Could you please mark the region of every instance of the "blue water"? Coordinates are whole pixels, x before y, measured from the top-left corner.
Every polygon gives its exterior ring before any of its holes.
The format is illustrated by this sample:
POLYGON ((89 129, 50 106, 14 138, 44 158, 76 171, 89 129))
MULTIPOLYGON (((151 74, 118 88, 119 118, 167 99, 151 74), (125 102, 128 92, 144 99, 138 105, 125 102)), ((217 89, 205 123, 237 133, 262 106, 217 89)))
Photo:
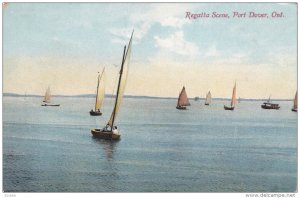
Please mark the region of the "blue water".
POLYGON ((89 117, 89 110, 93 107, 94 98, 54 98, 55 102, 60 103, 61 107, 41 107, 41 98, 31 98, 3 97, 3 191, 8 192, 296 192, 297 186, 297 113, 291 111, 292 101, 279 102, 281 110, 264 110, 260 108, 261 102, 242 101, 234 111, 223 111, 223 105, 230 102, 213 100, 212 106, 205 106, 203 101, 191 101, 190 110, 180 111, 175 109, 176 100, 168 99, 124 99, 117 121, 118 129, 122 135, 120 141, 116 142, 95 139, 91 137, 90 129, 104 126, 109 118, 113 103, 112 99, 105 99, 102 117, 89 117))

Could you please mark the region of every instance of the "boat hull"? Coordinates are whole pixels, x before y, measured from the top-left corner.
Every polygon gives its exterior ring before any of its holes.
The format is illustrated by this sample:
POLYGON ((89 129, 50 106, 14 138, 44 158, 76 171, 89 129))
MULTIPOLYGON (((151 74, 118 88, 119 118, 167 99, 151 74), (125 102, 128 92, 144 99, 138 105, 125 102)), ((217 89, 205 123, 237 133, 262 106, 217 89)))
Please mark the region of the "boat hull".
POLYGON ((204 104, 208 106, 210 104, 206 103, 204 104))
POLYGON ((276 104, 270 105, 263 104, 262 106, 261 104, 261 108, 266 109, 273 109, 277 110, 281 107, 280 106, 276 104))
POLYGON ((182 110, 186 110, 188 109, 184 106, 176 106, 176 109, 182 110))
POLYGON ((89 112, 91 116, 101 116, 102 114, 102 112, 98 111, 94 111, 92 110, 89 112))
POLYGON ((227 110, 234 110, 234 107, 228 107, 224 105, 224 109, 227 110))
POLYGON ((57 107, 61 105, 59 104, 43 104, 40 106, 52 106, 57 107))
POLYGON ((101 139, 112 140, 119 140, 121 135, 119 133, 115 133, 111 131, 106 131, 102 129, 92 129, 91 132, 93 136, 93 137, 101 139))
POLYGON ((291 111, 297 112, 297 110, 298 109, 295 108, 291 109, 291 111))

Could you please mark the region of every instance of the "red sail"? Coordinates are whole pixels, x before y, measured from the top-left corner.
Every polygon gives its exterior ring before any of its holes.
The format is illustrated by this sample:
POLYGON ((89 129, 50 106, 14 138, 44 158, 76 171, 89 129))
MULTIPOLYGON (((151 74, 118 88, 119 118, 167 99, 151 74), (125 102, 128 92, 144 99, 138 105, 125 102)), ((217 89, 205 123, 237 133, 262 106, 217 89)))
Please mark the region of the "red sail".
POLYGON ((185 88, 186 87, 183 87, 181 93, 179 95, 177 106, 190 106, 190 102, 189 102, 185 88))

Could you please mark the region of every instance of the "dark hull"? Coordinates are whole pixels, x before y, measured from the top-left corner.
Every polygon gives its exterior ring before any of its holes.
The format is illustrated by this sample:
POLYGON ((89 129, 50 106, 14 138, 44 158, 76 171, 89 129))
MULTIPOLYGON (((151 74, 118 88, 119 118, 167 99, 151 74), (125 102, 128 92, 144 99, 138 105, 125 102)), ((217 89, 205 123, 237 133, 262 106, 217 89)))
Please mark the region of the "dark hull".
POLYGON ((176 106, 176 109, 182 110, 186 110, 188 109, 184 106, 176 106))
POLYGON ((205 105, 210 105, 206 103, 205 103, 205 105))
POLYGON ((116 134, 111 131, 106 131, 102 129, 92 129, 91 132, 93 136, 93 137, 101 139, 112 140, 119 140, 120 138, 120 134, 116 134))
POLYGON ((290 110, 296 112, 297 112, 297 109, 293 108, 293 109, 290 110))
POLYGON ((281 107, 277 106, 272 106, 264 105, 265 104, 261 105, 261 108, 266 109, 275 109, 277 110, 281 107))
POLYGON ((91 116, 101 116, 102 114, 102 112, 98 111, 94 111, 92 110, 89 112, 91 116))
POLYGON ((59 104, 43 104, 40 106, 52 106, 57 107, 61 105, 59 104))
POLYGON ((227 110, 234 110, 234 107, 228 107, 224 105, 224 109, 227 110))

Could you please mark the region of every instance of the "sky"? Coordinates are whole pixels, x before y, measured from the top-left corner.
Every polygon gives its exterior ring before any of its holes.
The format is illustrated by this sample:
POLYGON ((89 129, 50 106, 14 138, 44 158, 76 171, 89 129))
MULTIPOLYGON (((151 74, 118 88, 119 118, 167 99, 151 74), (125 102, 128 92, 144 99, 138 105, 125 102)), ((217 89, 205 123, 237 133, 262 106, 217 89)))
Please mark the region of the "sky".
POLYGON ((36 94, 43 95, 49 85, 53 94, 75 95, 80 94, 92 94, 96 93, 97 73, 105 67, 106 93, 111 94, 115 87, 122 58, 124 45, 128 44, 130 33, 134 30, 131 61, 125 95, 135 95, 177 97, 184 85, 189 97, 199 96, 204 97, 209 90, 213 97, 231 98, 233 85, 237 82, 237 97, 246 98, 267 98, 272 94, 272 98, 287 99, 293 98, 297 89, 297 5, 293 3, 8 3, 3 10, 3 58, 3 92, 12 92, 22 94, 36 94), (186 17, 187 12, 198 14, 208 13, 211 17, 200 17, 195 19, 186 17), (260 13, 266 13, 268 18, 249 17, 249 12, 260 13), (213 12, 221 14, 228 14, 228 18, 216 18, 211 16, 213 12), (246 13, 246 17, 233 17, 233 12, 246 13), (283 17, 272 17, 272 12, 281 13, 283 17))

